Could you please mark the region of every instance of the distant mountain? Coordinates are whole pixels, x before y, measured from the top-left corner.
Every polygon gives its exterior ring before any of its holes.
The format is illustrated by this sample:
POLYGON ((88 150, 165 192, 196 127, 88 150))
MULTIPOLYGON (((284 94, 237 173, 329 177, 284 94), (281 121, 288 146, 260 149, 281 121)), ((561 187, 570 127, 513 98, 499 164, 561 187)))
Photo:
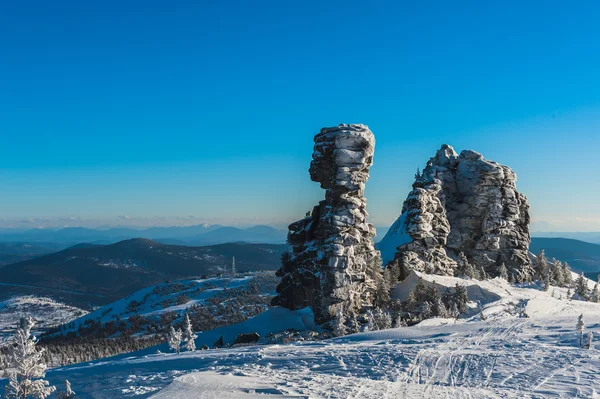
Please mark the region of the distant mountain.
POLYGON ((63 249, 64 246, 54 243, 38 243, 32 244, 20 242, 7 242, 3 243, 0 243, 0 266, 12 263, 14 263, 26 260, 63 249))
POLYGON ((4 229, 0 230, 0 242, 25 242, 29 243, 48 242, 60 244, 64 247, 84 242, 110 244, 124 240, 135 238, 146 238, 168 244, 195 245, 211 245, 230 242, 245 242, 281 244, 285 243, 287 231, 268 226, 261 225, 248 228, 242 228, 203 224, 201 225, 178 227, 155 227, 144 229, 123 228, 93 229, 78 227, 72 227, 60 229, 42 229, 18 230, 4 229))
POLYGON ((108 245, 78 245, 59 252, 26 261, 0 267, 0 284, 4 285, 8 284, 28 287, 35 291, 38 286, 67 294, 94 296, 95 304, 104 304, 118 299, 147 286, 167 280, 192 276, 213 275, 229 270, 234 255, 238 271, 274 270, 279 268, 281 253, 287 249, 287 245, 232 243, 198 247, 167 245, 145 239, 131 239, 108 245))
POLYGON ((543 238, 568 238, 587 242, 596 244, 600 244, 600 232, 533 232, 532 236, 543 238))
POLYGON ((573 239, 565 238, 533 237, 531 241, 530 251, 537 255, 543 248, 548 259, 555 258, 559 260, 568 262, 572 266, 573 270, 580 272, 591 273, 600 271, 600 245, 573 239))
POLYGON ((215 230, 193 237, 184 240, 190 244, 197 245, 209 245, 227 242, 271 243, 282 244, 286 242, 287 231, 273 228, 273 227, 262 225, 244 229, 233 227, 221 227, 215 230))

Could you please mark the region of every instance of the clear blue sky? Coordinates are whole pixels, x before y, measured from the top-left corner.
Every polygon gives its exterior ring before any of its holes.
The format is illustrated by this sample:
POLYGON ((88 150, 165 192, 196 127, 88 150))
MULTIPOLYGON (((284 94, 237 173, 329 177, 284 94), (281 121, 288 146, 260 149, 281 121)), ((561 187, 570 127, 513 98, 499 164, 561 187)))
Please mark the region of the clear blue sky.
POLYGON ((239 223, 285 223, 297 219, 324 195, 307 173, 312 150, 312 137, 320 127, 345 123, 366 123, 378 138, 375 161, 367 191, 372 222, 387 226, 397 217, 417 167, 423 165, 442 143, 477 150, 486 157, 511 166, 519 176, 518 188, 530 198, 534 220, 545 229, 600 231, 600 3, 592 1, 421 2, 385 1, 109 1, 4 1, 0 3, 0 218, 0 227, 26 218, 58 218, 55 222, 35 220, 31 225, 62 224, 67 217, 117 224, 126 219, 132 224, 144 217, 148 224, 160 217, 239 223))

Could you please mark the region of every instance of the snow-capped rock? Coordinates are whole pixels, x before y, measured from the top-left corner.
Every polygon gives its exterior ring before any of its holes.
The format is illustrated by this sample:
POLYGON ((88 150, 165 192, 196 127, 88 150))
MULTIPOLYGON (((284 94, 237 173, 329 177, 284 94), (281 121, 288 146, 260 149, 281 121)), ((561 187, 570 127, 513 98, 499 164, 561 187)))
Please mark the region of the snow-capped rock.
POLYGON ((375 228, 366 222, 367 215, 364 194, 365 184, 369 177, 369 169, 373 160, 375 140, 371 131, 364 125, 341 125, 336 127, 324 128, 316 135, 313 156, 309 171, 312 181, 319 182, 326 191, 325 199, 315 206, 310 216, 289 225, 288 241, 294 248, 282 261, 282 267, 278 272, 283 278, 277 290, 279 295, 273 299, 273 304, 295 310, 308 306, 313 308, 317 323, 329 321, 340 308, 346 311, 359 311, 363 306, 372 304, 377 281, 381 277, 380 268, 381 262, 379 253, 374 246, 375 228))
POLYGON ((529 205, 526 197, 516 190, 516 175, 509 167, 487 160, 480 154, 471 150, 463 150, 459 156, 450 145, 443 145, 436 155, 429 160, 422 174, 417 174, 412 190, 404 203, 402 213, 397 223, 382 241, 384 262, 390 262, 390 267, 401 269, 400 274, 405 276, 409 269, 433 274, 453 275, 457 267, 455 260, 462 251, 468 260, 492 276, 498 275, 498 268, 503 262, 515 281, 523 281, 532 274, 528 253, 530 240, 529 225, 529 205), (393 256, 390 250, 397 243, 397 251, 393 256))

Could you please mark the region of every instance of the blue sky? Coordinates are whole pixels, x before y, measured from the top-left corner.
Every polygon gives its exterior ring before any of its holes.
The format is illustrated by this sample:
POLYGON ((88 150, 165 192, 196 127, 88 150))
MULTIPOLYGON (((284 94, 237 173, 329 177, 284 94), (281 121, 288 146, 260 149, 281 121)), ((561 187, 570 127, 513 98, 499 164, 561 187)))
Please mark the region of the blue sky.
POLYGON ((442 143, 477 150, 487 158, 512 166, 519 176, 518 188, 530 199, 535 226, 545 230, 600 230, 600 39, 600 5, 596 2, 532 2, 272 1, 142 1, 58 2, 3 1, 0 5, 0 217, 0 226, 15 225, 32 218, 30 225, 156 223, 169 216, 169 223, 215 222, 224 223, 286 223, 302 216, 324 194, 308 177, 313 135, 322 127, 342 123, 367 123, 377 138, 375 162, 367 189, 371 219, 377 225, 389 225, 398 215, 416 168, 423 165, 442 143))

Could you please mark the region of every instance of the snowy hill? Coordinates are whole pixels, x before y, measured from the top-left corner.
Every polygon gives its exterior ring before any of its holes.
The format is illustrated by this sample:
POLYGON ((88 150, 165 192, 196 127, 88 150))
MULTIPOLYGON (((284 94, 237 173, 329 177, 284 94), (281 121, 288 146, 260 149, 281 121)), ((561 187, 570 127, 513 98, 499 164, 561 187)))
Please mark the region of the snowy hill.
POLYGON ((31 317, 37 322, 36 327, 37 332, 43 331, 70 321, 85 315, 87 311, 58 302, 50 298, 33 296, 18 296, 0 302, 0 342, 2 342, 14 333, 15 328, 21 317, 31 317))
MULTIPOLYGON (((469 286, 469 295, 478 300, 482 309, 463 319, 429 319, 414 326, 356 334, 331 340, 267 346, 251 346, 175 354, 157 353, 149 349, 138 353, 52 370, 48 375, 51 382, 58 385, 68 378, 80 398, 147 397, 154 393, 154 398, 252 398, 265 397, 396 398, 593 398, 600 389, 597 376, 600 371, 600 349, 580 349, 575 325, 579 314, 583 314, 587 330, 600 335, 600 304, 567 299, 566 288, 552 287, 546 292, 534 284, 514 286, 499 278, 483 281, 436 276, 420 275, 429 284, 435 284, 441 289, 459 284, 469 286)), ((278 316, 280 330, 294 321, 293 311, 288 316, 278 316)), ((406 286, 395 291, 393 295, 402 295, 417 279, 407 279, 406 286)))

